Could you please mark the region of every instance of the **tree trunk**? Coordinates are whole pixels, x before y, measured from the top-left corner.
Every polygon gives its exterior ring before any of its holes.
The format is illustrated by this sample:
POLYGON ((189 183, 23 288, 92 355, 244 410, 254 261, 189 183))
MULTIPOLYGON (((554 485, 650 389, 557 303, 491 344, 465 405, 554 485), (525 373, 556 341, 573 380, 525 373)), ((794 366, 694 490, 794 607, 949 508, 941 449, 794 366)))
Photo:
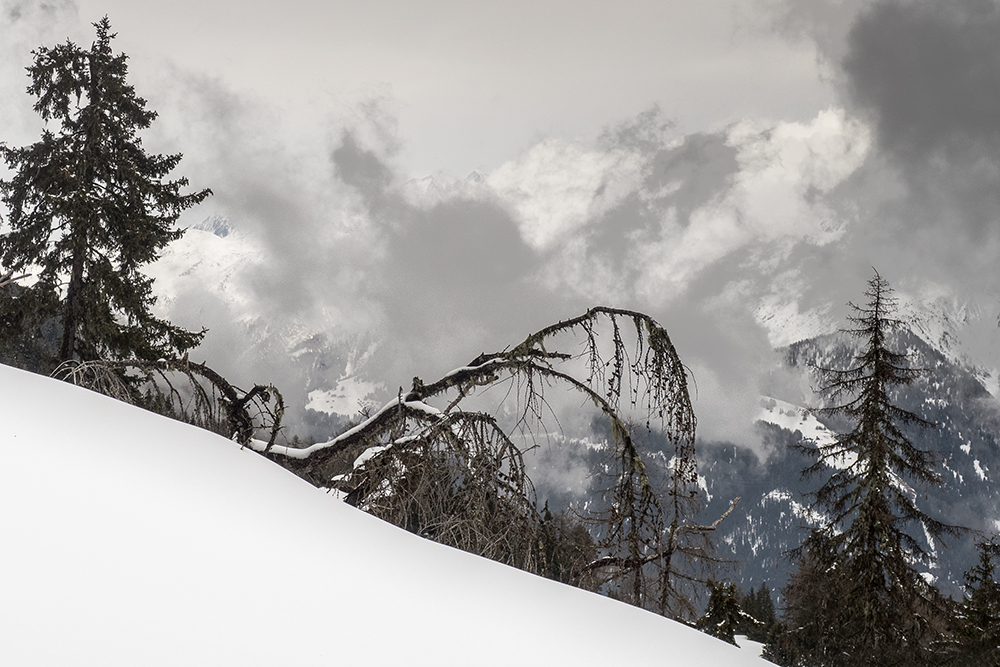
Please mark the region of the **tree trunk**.
MULTIPOLYGON (((86 243, 77 241, 74 245, 74 251, 72 271, 67 293, 66 306, 63 323, 63 333, 60 354, 60 363, 72 359, 75 352, 78 324, 80 317, 81 301, 84 273, 84 262, 86 251, 86 243)), ((72 230, 77 233, 83 235, 79 230, 72 230)))
MULTIPOLYGON (((77 217, 71 222, 70 233, 74 237, 72 245, 72 270, 67 292, 66 308, 64 316, 63 333, 60 355, 60 363, 72 359, 76 351, 77 332, 82 316, 82 293, 84 278, 85 261, 88 250, 88 231, 90 220, 80 218, 80 211, 90 209, 85 200, 85 193, 92 189, 94 178, 91 160, 100 138, 100 114, 98 110, 86 123, 84 145, 78 168, 81 191, 76 198, 74 215, 77 217)), ((98 59, 91 57, 88 60, 90 79, 88 89, 89 102, 88 109, 97 111, 100 107, 100 76, 98 59)))

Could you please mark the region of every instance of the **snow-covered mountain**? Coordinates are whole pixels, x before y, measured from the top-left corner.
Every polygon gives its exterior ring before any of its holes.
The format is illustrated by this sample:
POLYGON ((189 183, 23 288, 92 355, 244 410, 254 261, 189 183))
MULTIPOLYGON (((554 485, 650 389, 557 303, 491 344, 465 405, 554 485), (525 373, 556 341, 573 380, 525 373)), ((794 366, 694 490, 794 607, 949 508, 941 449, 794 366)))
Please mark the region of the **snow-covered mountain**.
POLYGON ((233 232, 232 224, 228 217, 217 213, 210 216, 201 222, 190 228, 208 232, 221 238, 225 238, 233 232))
POLYGON ((192 353, 216 368, 236 384, 273 383, 284 393, 288 407, 288 435, 329 437, 343 420, 355 415, 380 386, 377 381, 360 375, 375 346, 369 336, 349 336, 338 330, 335 321, 306 322, 294 317, 267 319, 255 310, 255 283, 267 272, 262 263, 265 254, 258 240, 244 233, 225 216, 214 215, 187 229, 183 237, 168 247, 159 260, 145 270, 153 278, 157 296, 156 313, 193 330, 206 327, 210 330, 204 345, 192 353))
POLYGON ((401 185, 401 193, 412 204, 419 206, 428 206, 436 204, 456 195, 471 194, 481 190, 485 185, 488 176, 477 170, 473 170, 463 179, 450 179, 443 176, 436 177, 431 175, 410 179, 401 185))
POLYGON ((325 660, 370 665, 432 664, 463 666, 656 664, 746 667, 769 664, 752 654, 657 615, 424 540, 351 508, 254 453, 218 436, 63 383, 0 365, 0 400, 6 411, 0 446, 6 462, 0 468, 0 526, 4 539, 0 585, 0 664, 26 667, 60 665, 144 666, 169 665, 312 665, 325 660))
MULTIPOLYGON (((825 518, 810 509, 808 493, 824 481, 819 477, 803 479, 800 472, 812 462, 789 447, 801 441, 822 442, 833 436, 830 428, 801 406, 764 398, 759 423, 766 453, 762 456, 734 444, 702 443, 699 453, 700 466, 711 494, 725 499, 737 495, 744 497, 744 511, 722 529, 722 541, 731 547, 741 564, 736 578, 748 586, 767 581, 776 587, 784 583, 790 568, 785 552, 799 545, 806 532, 825 518)), ((1000 408, 995 397, 985 388, 976 370, 958 362, 928 344, 922 335, 902 329, 893 340, 894 349, 908 351, 914 364, 927 370, 916 382, 895 392, 894 400, 902 407, 938 424, 934 429, 909 433, 912 440, 920 447, 934 452, 943 485, 936 488, 912 487, 912 493, 924 511, 946 523, 988 533, 1000 531, 1000 408)), ((843 369, 858 351, 855 342, 843 334, 828 334, 793 344, 784 350, 788 368, 811 376, 810 365, 843 369)), ((926 572, 947 592, 956 594, 964 573, 974 561, 971 535, 951 539, 944 546, 923 538, 923 546, 940 560, 926 572)), ((713 498, 708 513, 725 508, 718 498, 713 498)), ((919 538, 921 527, 911 527, 919 538)))
POLYGON ((1000 398, 1000 303, 984 304, 973 298, 963 298, 938 285, 928 284, 917 295, 901 294, 899 317, 913 333, 952 362, 963 367, 974 375, 994 397, 1000 398))

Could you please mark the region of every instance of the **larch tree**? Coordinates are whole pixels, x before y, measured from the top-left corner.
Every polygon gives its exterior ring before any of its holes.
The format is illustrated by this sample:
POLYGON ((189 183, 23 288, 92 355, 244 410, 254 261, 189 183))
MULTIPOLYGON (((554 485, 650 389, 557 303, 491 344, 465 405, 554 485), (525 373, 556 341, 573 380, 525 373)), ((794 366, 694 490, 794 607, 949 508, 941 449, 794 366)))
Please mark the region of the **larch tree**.
POLYGON ((876 272, 868 282, 866 306, 850 305, 856 313, 848 319, 854 327, 843 332, 861 341, 861 349, 847 369, 818 368, 825 382, 820 391, 829 405, 816 412, 832 417, 843 417, 854 424, 853 429, 836 435, 832 442, 798 447, 817 460, 804 473, 810 475, 833 471, 815 493, 815 508, 828 511, 826 522, 805 545, 808 576, 793 576, 786 593, 795 663, 812 666, 873 664, 911 666, 935 663, 943 635, 945 610, 944 599, 916 568, 931 563, 934 558, 913 535, 926 534, 933 540, 960 532, 921 511, 911 484, 926 485, 940 484, 931 452, 914 445, 905 429, 926 429, 934 425, 892 403, 892 389, 912 383, 922 371, 909 365, 906 354, 890 350, 892 332, 903 324, 893 316, 898 303, 888 283, 876 272), (817 641, 816 632, 824 633, 823 641, 817 641))
POLYGON ((148 128, 157 115, 127 82, 127 55, 113 53, 110 21, 105 17, 95 25, 96 39, 88 50, 70 42, 33 51, 34 61, 27 69, 31 82, 27 92, 38 99, 33 108, 47 124, 38 143, 18 148, 0 146, 0 154, 13 174, 10 180, 0 181, 0 195, 8 210, 5 233, 0 238, 0 262, 9 272, 37 271, 37 283, 19 293, 3 319, 9 334, 56 319, 59 324, 58 360, 111 358, 115 359, 172 357, 198 344, 205 332, 190 332, 152 316, 152 281, 139 270, 157 259, 162 248, 183 234, 173 226, 181 212, 210 196, 210 189, 183 194, 187 179, 164 180, 181 160, 181 155, 147 154, 136 132, 148 128))

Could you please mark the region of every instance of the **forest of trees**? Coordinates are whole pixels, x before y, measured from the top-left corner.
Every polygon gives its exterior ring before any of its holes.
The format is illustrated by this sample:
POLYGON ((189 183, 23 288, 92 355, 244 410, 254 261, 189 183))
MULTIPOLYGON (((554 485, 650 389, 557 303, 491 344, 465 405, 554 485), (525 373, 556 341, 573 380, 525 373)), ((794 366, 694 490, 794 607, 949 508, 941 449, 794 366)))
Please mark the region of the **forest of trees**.
POLYGON ((724 513, 698 522, 703 505, 695 455, 697 422, 688 389, 690 377, 665 328, 643 312, 601 306, 540 329, 502 351, 482 354, 433 382, 414 377, 407 391, 324 443, 280 442, 284 405, 279 389, 263 384, 242 391, 206 365, 187 360, 208 331, 186 331, 152 315, 153 284, 140 270, 183 233, 175 225, 181 212, 210 196, 208 188, 186 193, 187 179, 166 180, 182 155, 149 155, 138 136, 157 116, 127 82, 127 56, 113 53, 110 20, 103 18, 90 49, 70 43, 34 50, 28 90, 46 127, 37 143, 22 147, 0 146, 11 177, 0 182, 5 211, 0 232, 0 360, 92 388, 125 401, 219 431, 316 485, 338 491, 348 503, 417 534, 560 581, 602 593, 699 628, 727 642, 742 634, 766 645, 765 656, 781 665, 808 667, 867 665, 1000 665, 1000 545, 996 536, 973 535, 924 512, 908 489, 941 483, 933 456, 914 435, 935 425, 891 402, 892 388, 911 383, 921 374, 904 352, 888 349, 897 304, 889 283, 875 271, 846 331, 859 342, 860 352, 849 367, 816 369, 823 381, 817 415, 848 425, 830 444, 798 446, 811 461, 803 473, 817 482, 810 504, 826 518, 791 555, 797 567, 776 608, 767 582, 745 592, 725 579, 730 567, 710 537, 741 505, 733 497, 724 513), (558 392, 573 393, 591 407, 608 434, 601 497, 586 505, 552 508, 537 499, 524 459, 554 414, 549 401, 558 392), (975 538, 980 561, 966 574, 963 599, 948 599, 916 569, 934 559, 920 544, 924 533, 939 542, 975 538), (667 444, 660 457, 639 435, 655 434, 667 444), (516 407, 503 413, 488 398, 499 393, 516 407))

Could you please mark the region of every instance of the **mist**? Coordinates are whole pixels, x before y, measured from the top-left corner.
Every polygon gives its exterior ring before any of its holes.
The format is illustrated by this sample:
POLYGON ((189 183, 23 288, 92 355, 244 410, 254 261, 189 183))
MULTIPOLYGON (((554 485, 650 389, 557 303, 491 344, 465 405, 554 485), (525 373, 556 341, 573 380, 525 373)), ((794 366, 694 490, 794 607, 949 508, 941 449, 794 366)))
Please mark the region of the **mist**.
MULTIPOLYGON (((161 115, 143 139, 149 151, 185 153, 176 173, 190 178, 192 190, 210 186, 215 195, 180 220, 185 228, 217 215, 230 221, 234 234, 222 239, 194 229, 151 270, 160 288, 159 313, 188 328, 209 328, 203 346, 192 352, 238 384, 274 383, 287 395, 289 434, 326 438, 366 403, 385 401, 417 376, 430 381, 480 354, 516 344, 531 332, 600 304, 646 311, 666 328, 689 369, 700 438, 761 447, 753 427, 763 392, 802 395, 800 379, 781 375, 776 347, 842 327, 849 300, 859 300, 873 266, 906 296, 939 291, 976 305, 984 321, 1000 314, 995 273, 1000 213, 1000 50, 995 39, 1000 17, 996 2, 766 2, 766 28, 785 39, 811 44, 834 104, 786 119, 747 114, 690 131, 654 101, 630 115, 608 118, 589 136, 540 131, 494 166, 470 174, 408 173, 402 157, 409 146, 403 105, 388 87, 376 85, 309 114, 287 115, 287 105, 164 57, 135 68, 136 88, 161 115), (334 416, 317 409, 322 398, 334 416)), ((87 37, 74 3, 6 2, 1 87, 9 143, 32 141, 40 126, 23 91, 27 52, 36 45, 87 37)), ((989 341, 979 345, 987 357, 997 352, 989 341)))
MULTIPOLYGON (((806 290, 809 250, 836 244, 854 218, 840 218, 827 200, 864 160, 868 144, 866 130, 835 109, 823 112, 809 124, 758 125, 744 122, 713 133, 682 135, 655 105, 634 118, 612 123, 589 143, 543 140, 490 173, 462 178, 406 179, 394 165, 394 122, 369 108, 361 123, 333 125, 312 151, 275 141, 264 129, 271 120, 255 104, 200 81, 180 79, 172 85, 188 119, 197 118, 195 136, 173 140, 194 145, 181 168, 217 193, 204 212, 222 212, 252 250, 228 279, 242 296, 239 306, 199 307, 218 286, 194 282, 164 312, 181 324, 211 329, 200 353, 242 383, 272 381, 293 397, 291 415, 307 422, 302 410, 311 391, 337 392, 339 383, 355 376, 375 387, 366 400, 386 401, 415 376, 431 381, 479 354, 515 345, 531 332, 600 304, 647 311, 665 326, 689 369, 701 437, 758 445, 754 429, 762 381, 779 362, 772 339, 782 333, 760 316, 762 301, 794 301, 806 290), (292 363, 281 350, 300 350, 292 363)), ((807 303, 801 321, 811 322, 807 303)))

